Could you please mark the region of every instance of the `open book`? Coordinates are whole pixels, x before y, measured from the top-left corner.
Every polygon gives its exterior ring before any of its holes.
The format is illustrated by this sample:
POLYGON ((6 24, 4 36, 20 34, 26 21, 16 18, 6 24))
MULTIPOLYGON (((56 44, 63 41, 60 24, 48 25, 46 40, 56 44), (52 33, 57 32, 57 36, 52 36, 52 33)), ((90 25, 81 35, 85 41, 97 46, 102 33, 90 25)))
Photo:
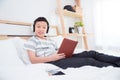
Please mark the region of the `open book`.
POLYGON ((60 47, 58 51, 58 55, 59 53, 63 53, 67 56, 65 57, 68 58, 72 56, 78 42, 79 41, 75 41, 70 39, 64 38, 60 47))

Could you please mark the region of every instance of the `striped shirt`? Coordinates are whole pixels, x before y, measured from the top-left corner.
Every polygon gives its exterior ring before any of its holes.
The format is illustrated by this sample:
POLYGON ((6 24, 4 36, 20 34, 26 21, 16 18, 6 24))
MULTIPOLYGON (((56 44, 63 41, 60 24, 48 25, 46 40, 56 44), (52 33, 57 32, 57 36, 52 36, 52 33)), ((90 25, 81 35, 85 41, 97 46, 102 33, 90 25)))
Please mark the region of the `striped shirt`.
POLYGON ((31 37, 24 45, 24 47, 26 50, 30 50, 34 52, 36 56, 43 57, 48 56, 52 54, 55 54, 57 49, 57 47, 56 43, 52 40, 48 38, 45 40, 39 38, 35 36, 31 37))

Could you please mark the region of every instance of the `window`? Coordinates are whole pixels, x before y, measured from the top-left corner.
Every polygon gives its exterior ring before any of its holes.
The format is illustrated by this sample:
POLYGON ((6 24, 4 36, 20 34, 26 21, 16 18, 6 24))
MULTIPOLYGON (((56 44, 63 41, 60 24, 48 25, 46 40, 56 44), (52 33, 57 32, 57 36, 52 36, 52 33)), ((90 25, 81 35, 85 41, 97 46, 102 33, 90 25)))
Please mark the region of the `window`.
POLYGON ((120 50, 120 3, 119 5, 120 1, 118 0, 94 0, 94 4, 95 2, 93 9, 94 7, 94 19, 95 25, 94 23, 95 29, 95 33, 96 45, 97 47, 108 48, 119 48, 120 50))

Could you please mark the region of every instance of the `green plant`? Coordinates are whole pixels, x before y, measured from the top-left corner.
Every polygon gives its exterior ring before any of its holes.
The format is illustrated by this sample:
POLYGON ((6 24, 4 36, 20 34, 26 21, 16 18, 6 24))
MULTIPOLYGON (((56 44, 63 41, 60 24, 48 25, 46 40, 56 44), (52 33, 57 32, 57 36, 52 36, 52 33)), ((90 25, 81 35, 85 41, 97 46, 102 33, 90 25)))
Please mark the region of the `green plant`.
POLYGON ((80 22, 75 22, 74 26, 77 27, 83 27, 84 25, 82 21, 78 21, 80 22))

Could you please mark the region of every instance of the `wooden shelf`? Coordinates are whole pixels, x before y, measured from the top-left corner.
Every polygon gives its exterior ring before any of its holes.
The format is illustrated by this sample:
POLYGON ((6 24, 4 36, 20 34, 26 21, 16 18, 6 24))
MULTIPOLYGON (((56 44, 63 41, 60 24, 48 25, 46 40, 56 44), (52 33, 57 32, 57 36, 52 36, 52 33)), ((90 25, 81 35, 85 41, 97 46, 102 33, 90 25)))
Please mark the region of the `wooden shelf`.
POLYGON ((76 12, 69 11, 65 9, 63 9, 61 3, 62 5, 62 0, 57 0, 57 5, 58 7, 57 14, 59 14, 61 25, 62 31, 62 35, 65 37, 72 36, 76 36, 77 37, 82 36, 83 37, 84 45, 85 49, 88 50, 87 37, 87 36, 91 34, 86 33, 83 25, 82 32, 81 34, 75 33, 69 34, 68 32, 68 35, 65 29, 65 25, 64 16, 72 17, 75 18, 79 18, 80 21, 83 21, 82 9, 80 4, 80 0, 75 0, 77 6, 76 7, 76 12))
POLYGON ((30 26, 33 24, 31 23, 19 22, 15 21, 5 20, 0 20, 0 23, 8 24, 17 25, 30 26))
POLYGON ((63 11, 63 15, 73 17, 77 18, 81 18, 82 16, 82 14, 70 11, 66 10, 61 10, 63 11))
POLYGON ((82 34, 76 33, 68 33, 67 36, 93 36, 95 34, 93 33, 88 33, 84 34, 80 33, 82 34))
MULTIPOLYGON (((62 10, 64 16, 67 16, 77 18, 82 18, 82 14, 70 11, 66 10, 62 10)), ((57 14, 60 14, 58 13, 60 12, 56 11, 57 14)))

